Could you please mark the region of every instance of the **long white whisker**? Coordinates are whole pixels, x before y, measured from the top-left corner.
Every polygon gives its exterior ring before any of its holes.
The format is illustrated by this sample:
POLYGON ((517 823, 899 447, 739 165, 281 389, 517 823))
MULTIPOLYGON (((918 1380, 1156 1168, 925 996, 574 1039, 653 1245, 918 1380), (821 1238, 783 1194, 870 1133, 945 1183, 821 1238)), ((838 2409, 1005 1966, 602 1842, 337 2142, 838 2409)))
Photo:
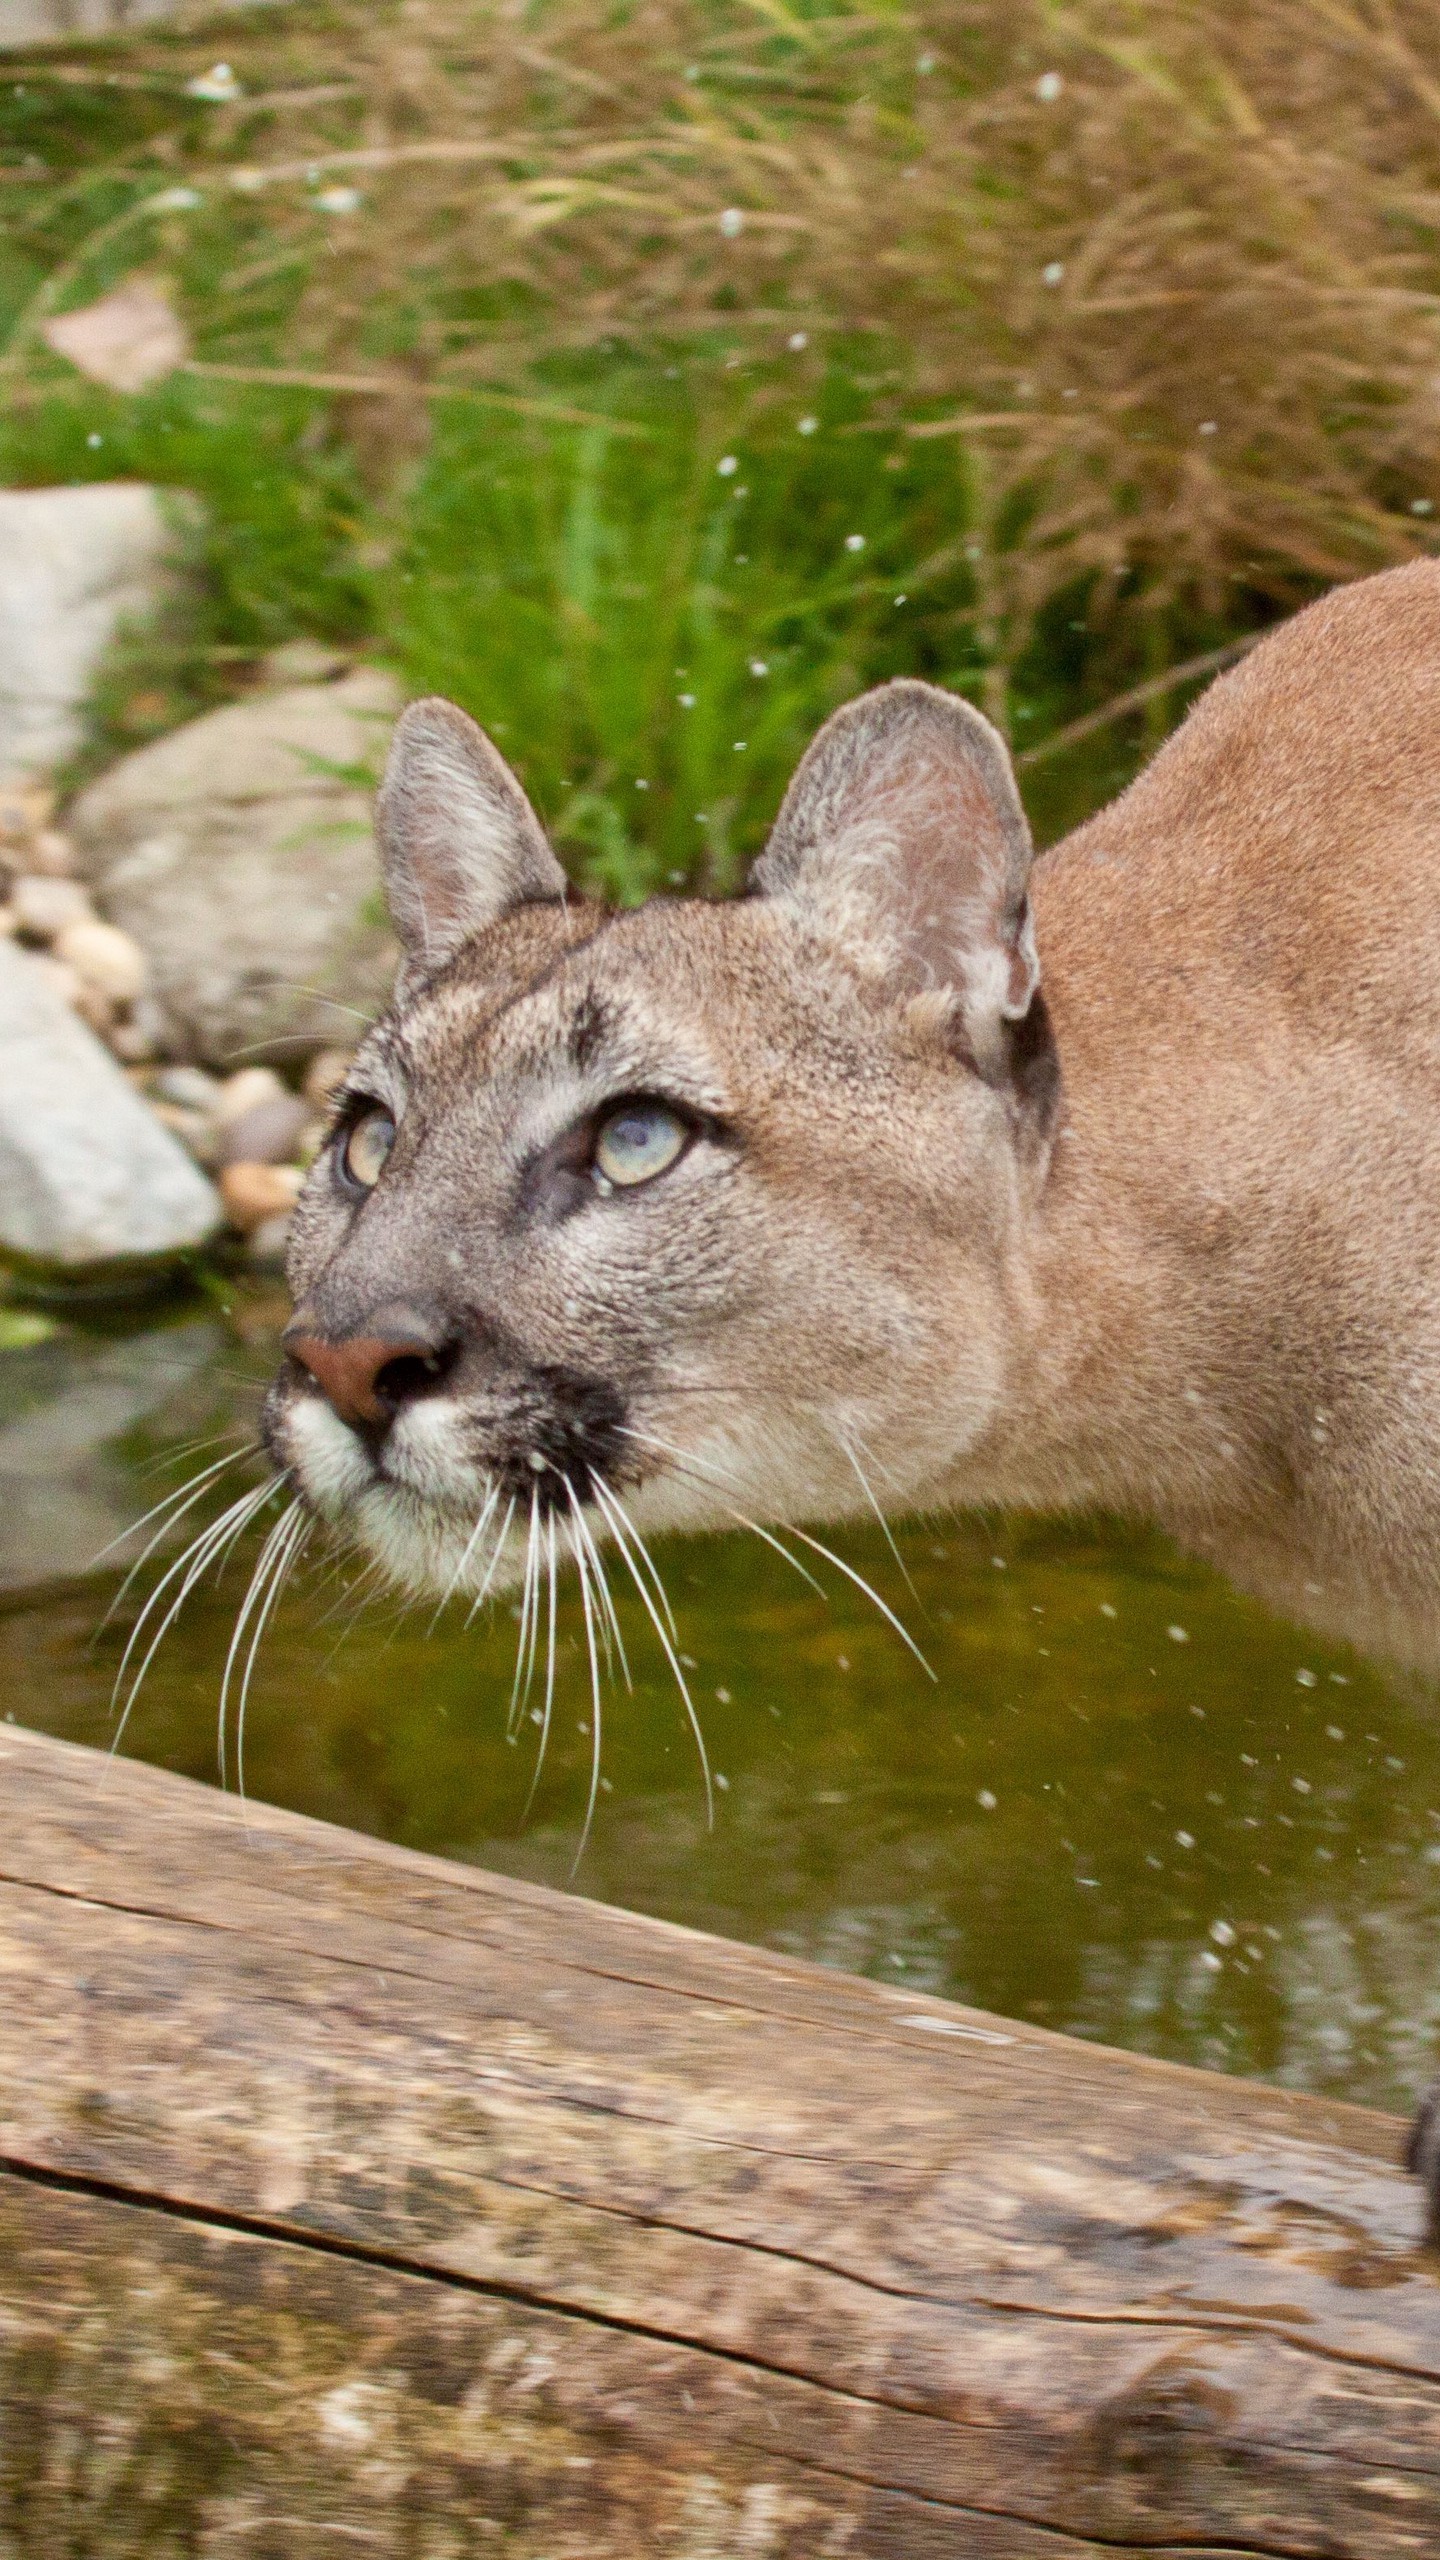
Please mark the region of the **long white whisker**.
POLYGON ((153 1520, 160 1519, 160 1524, 127 1572, 101 1620, 97 1635, 108 1625, 157 1545, 194 1505, 214 1479, 248 1453, 252 1443, 211 1464, 170 1493, 110 1542, 91 1560, 91 1568, 98 1567, 115 1548, 144 1529, 153 1520))
POLYGON ((517 1498, 512 1496, 494 1542, 484 1575, 465 1622, 467 1628, 471 1625, 483 1604, 507 1544, 517 1505, 517 1498))
POLYGON ((241 1803, 245 1801, 244 1756, 245 1718, 250 1687, 262 1639, 277 1606, 283 1588, 315 1523, 297 1501, 281 1524, 289 1532, 281 1539, 267 1594, 258 1612, 239 1695, 236 1720, 236 1783, 241 1803))
MULTIPOLYGON (((530 1688, 530 1678, 527 1674, 527 1639, 530 1635, 533 1611, 538 1602, 537 1574, 538 1568, 538 1531, 539 1509, 538 1489, 532 1486, 529 1525, 525 1555, 521 1610, 513 1685, 507 1719, 507 1733, 513 1735, 518 1729, 530 1688)), ((529 1659, 528 1673, 533 1677, 533 1644, 529 1659)))
MULTIPOLYGON (((681 1451, 663 1440, 626 1426, 628 1436, 670 1457, 681 1473, 688 1473, 698 1482, 735 1487, 741 1480, 681 1451)), ((730 1517, 743 1527, 751 1530, 776 1552, 807 1585, 829 1605, 829 1595, 820 1581, 786 1548, 778 1537, 729 1506, 725 1505, 730 1517)), ((786 1522, 787 1533, 793 1534, 786 1522)))
POLYGON ((557 1570, 557 1542, 556 1513, 552 1506, 547 1517, 548 1620, 545 1694, 540 1736, 533 1775, 522 1818, 528 1817, 538 1789, 546 1755, 552 1720, 556 1676, 557 1570))
POLYGON ((618 1497, 592 1467, 590 1476, 597 1498, 606 1515, 619 1550, 652 1623, 680 1693, 697 1748, 705 1787, 708 1827, 713 1828, 714 1816, 713 1780, 702 1728, 675 1648, 656 1609, 629 1544, 627 1528, 633 1536, 633 1527, 618 1497))
POLYGON ((577 1871, 587 1846, 599 1791, 602 1719, 601 1689, 594 1619, 585 1549, 573 1526, 573 1520, 578 1518, 579 1508, 574 1491, 567 1477, 566 1486, 572 1513, 571 1542, 579 1576, 589 1664, 593 1708, 590 1788, 584 1822, 571 1873, 572 1878, 577 1871))
POLYGON ((433 1634, 444 1611, 462 1579, 472 1556, 498 1503, 499 1497, 499 1483, 492 1483, 491 1487, 458 1563, 437 1606, 426 1630, 427 1637, 433 1634))
POLYGON ((250 1521, 275 1491, 275 1483, 267 1483, 240 1497, 213 1523, 197 1535, 156 1585, 139 1616, 124 1649, 112 1692, 110 1712, 114 1715, 130 1663, 168 1589, 179 1579, 179 1593, 164 1613, 131 1684, 111 1745, 112 1754, 119 1750, 133 1708, 155 1656, 194 1587, 217 1555, 222 1561, 250 1521))
POLYGON ((221 1789, 227 1785, 226 1747, 228 1699, 235 1666, 247 1627, 266 1590, 273 1561, 281 1548, 286 1532, 299 1503, 293 1498, 267 1534, 237 1615, 222 1675, 217 1714, 217 1762, 221 1789))
POLYGON ((582 1506, 577 1515, 580 1533, 584 1539, 594 1571, 598 1595, 602 1607, 601 1625, 607 1656, 607 1668, 613 1678, 613 1659, 610 1648, 612 1635, 627 1690, 633 1694, 633 1681, 617 1613, 602 1555, 588 1523, 585 1519, 582 1506), (610 1632, 605 1634, 607 1623, 610 1632))
MULTIPOLYGON (((902 1622, 861 1574, 813 1536, 788 1521, 784 1524, 787 1536, 798 1539, 830 1563, 870 1599, 933 1682, 939 1678, 902 1622)), ((777 1539, 750 1517, 729 1505, 731 1517, 775 1548, 815 1588, 823 1590, 777 1539)), ((627 1435, 660 1449, 686 1466, 712 1475, 717 1483, 727 1480, 720 1471, 706 1468, 703 1461, 676 1450, 663 1441, 632 1429, 627 1435)))
POLYGON ((843 1433, 836 1426, 835 1437, 855 1473, 870 1508, 880 1528, 903 1580, 918 1608, 924 1607, 884 1512, 860 1463, 858 1455, 843 1433))
POLYGON ((631 1540, 643 1560, 673 1641, 678 1645, 679 1631, 665 1585, 647 1543, 624 1505, 616 1488, 598 1477, 598 1471, 592 1469, 592 1478, 604 1484, 604 1489, 623 1518, 631 1540))

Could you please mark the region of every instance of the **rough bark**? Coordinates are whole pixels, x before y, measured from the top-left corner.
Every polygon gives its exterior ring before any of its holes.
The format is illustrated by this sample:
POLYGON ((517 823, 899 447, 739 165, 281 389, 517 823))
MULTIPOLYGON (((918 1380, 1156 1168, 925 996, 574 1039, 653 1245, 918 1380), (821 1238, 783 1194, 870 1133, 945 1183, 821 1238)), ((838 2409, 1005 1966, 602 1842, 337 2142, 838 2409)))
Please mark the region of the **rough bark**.
POLYGON ((425 2560, 495 2551, 527 2560, 955 2560, 1054 2560, 1115 2551, 1368 2560, 1440 2551, 1440 2270, 1422 2250, 1395 2123, 1354 2109, 1146 2062, 376 1843, 3 1727, 0 1750, 0 2554, 329 2560, 343 2550, 425 2560))

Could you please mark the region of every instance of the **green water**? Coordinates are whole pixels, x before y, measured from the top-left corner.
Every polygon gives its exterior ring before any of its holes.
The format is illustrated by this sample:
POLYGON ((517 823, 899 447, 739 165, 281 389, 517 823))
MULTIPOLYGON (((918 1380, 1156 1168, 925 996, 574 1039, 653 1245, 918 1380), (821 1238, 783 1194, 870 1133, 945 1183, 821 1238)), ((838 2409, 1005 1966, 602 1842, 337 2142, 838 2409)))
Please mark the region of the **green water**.
MULTIPOLYGON (((599 1897, 1148 2052, 1400 2106, 1429 2078, 1440 2039, 1440 1717, 1430 1696, 1277 1621, 1154 1538, 1107 1525, 961 1519, 900 1530, 911 1594, 878 1531, 836 1541, 913 1628, 939 1677, 932 1686, 870 1606, 836 1575, 824 1604, 772 1554, 740 1535, 660 1548, 718 1784, 713 1832, 683 1712, 640 1608, 618 1600, 636 1685, 605 1696, 602 1793, 575 1888, 599 1897)), ((505 1740, 516 1625, 508 1602, 476 1627, 363 1605, 329 1558, 304 1568, 265 1641, 247 1717, 246 1781, 252 1795, 561 1887, 570 1881, 590 1781, 591 1711, 579 1597, 564 1594, 554 1737, 528 1816, 536 1727, 505 1740)), ((133 1599, 102 1629, 120 1574, 88 1567, 98 1548, 212 1451, 177 1462, 163 1453, 248 1421, 269 1367, 280 1306, 257 1295, 140 1331, 66 1331, 0 1358, 0 1693, 14 1719, 87 1744, 110 1741, 110 1692, 133 1599)), ((126 1750, 199 1778, 215 1777, 219 1675, 254 1545, 194 1598, 157 1657, 123 1740, 126 1750)))

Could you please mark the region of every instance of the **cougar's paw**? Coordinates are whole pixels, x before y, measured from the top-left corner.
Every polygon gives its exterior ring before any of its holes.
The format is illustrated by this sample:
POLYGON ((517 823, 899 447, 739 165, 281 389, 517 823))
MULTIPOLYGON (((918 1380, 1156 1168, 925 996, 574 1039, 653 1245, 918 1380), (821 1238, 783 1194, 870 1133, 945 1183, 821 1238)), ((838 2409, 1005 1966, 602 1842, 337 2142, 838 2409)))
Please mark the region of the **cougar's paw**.
POLYGON ((1424 2189, 1426 2238, 1433 2245, 1440 2245, 1440 2080, 1426 2091, 1419 2104, 1408 2134, 1404 2164, 1422 2183, 1424 2189))

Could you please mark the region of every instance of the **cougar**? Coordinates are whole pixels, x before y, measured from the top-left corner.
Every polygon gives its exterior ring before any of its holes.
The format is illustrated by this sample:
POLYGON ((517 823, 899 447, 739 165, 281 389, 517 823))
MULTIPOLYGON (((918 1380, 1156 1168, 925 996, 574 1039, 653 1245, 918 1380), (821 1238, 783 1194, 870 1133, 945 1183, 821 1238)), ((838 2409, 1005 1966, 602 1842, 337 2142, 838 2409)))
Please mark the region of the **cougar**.
POLYGON ((294 1315, 264 1420, 269 1451, 309 1511, 342 1528, 403 1585, 477 1593, 520 1578, 538 1545, 581 1564, 607 1541, 645 1583, 648 1533, 980 1504, 1141 1514, 1291 1616, 1422 1669, 1440 1660, 1440 565, 1416 564, 1335 592, 1277 630, 1216 684, 1118 801, 1036 861, 1004 742, 966 701, 917 680, 889 683, 836 712, 806 751, 741 899, 660 898, 619 913, 576 901, 517 779, 464 713, 430 699, 399 721, 377 809, 388 902, 405 953, 392 1007, 364 1040, 293 1221, 294 1315))

